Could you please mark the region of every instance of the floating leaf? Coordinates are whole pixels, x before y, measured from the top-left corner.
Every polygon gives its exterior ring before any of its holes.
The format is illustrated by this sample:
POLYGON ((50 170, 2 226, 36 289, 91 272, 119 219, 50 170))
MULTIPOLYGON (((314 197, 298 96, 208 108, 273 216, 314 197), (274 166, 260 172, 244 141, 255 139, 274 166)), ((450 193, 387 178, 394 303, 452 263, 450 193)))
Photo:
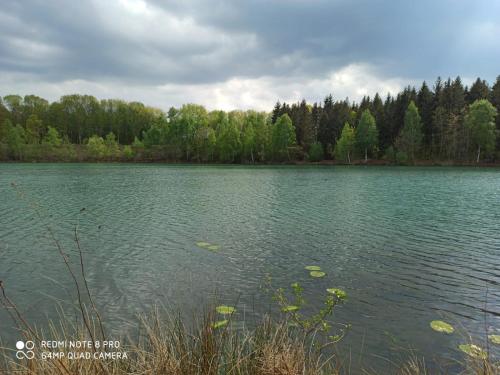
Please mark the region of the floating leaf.
POLYGON ((208 250, 213 251, 217 251, 221 248, 220 247, 219 245, 211 245, 207 247, 208 250))
POLYGON ((491 342, 495 344, 500 344, 500 335, 489 335, 488 337, 491 342))
POLYGON ((485 359, 487 358, 487 354, 483 349, 476 345, 472 344, 463 344, 458 346, 459 349, 470 356, 476 358, 485 359))
POLYGON ((317 278, 320 278, 325 276, 326 274, 325 272, 319 271, 311 271, 310 274, 310 276, 317 278))
POLYGON ((212 245, 211 244, 207 242, 202 241, 196 242, 196 246, 203 248, 207 248, 212 245))
POLYGON ((235 308, 230 306, 221 305, 221 306, 216 307, 216 311, 221 314, 226 315, 231 314, 235 312, 235 308))
POLYGON ((216 329, 217 329, 224 326, 228 324, 228 320, 222 320, 220 321, 214 322, 212 325, 213 328, 216 329))
POLYGON ((330 293, 336 296, 340 299, 345 299, 347 296, 346 292, 340 289, 336 288, 329 288, 327 289, 326 289, 328 293, 330 293))
POLYGON ((309 271, 321 271, 321 267, 317 266, 306 266, 305 269, 309 271))
POLYGON ((431 328, 436 331, 445 333, 450 334, 454 332, 454 328, 449 324, 443 321, 437 320, 430 322, 430 324, 431 328))
POLYGON ((291 312, 296 311, 300 308, 299 307, 294 305, 290 305, 285 307, 281 310, 284 312, 291 312))

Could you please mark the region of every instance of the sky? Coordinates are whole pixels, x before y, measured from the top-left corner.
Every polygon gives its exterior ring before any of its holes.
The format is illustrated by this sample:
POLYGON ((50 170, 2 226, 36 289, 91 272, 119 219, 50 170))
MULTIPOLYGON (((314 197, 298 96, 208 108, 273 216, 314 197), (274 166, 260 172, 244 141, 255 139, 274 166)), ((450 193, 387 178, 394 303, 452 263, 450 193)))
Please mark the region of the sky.
POLYGON ((336 98, 358 101, 365 95, 394 93, 408 85, 420 85, 424 79, 432 85, 437 77, 461 76, 468 85, 478 76, 492 83, 500 73, 500 0, 174 0, 0 0, 0 94, 35 94, 53 101, 63 95, 76 93, 93 95, 99 98, 119 98, 165 109, 185 103, 199 103, 210 109, 247 109, 270 110, 276 101, 294 102, 299 100, 320 101, 330 93, 336 98))

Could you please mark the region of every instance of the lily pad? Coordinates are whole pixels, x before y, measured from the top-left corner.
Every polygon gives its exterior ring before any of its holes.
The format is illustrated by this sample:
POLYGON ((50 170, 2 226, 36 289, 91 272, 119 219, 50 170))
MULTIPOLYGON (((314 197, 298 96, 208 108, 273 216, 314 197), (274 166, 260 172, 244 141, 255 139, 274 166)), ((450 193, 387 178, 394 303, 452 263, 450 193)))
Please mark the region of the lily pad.
POLYGON ((224 326, 228 324, 228 320, 223 320, 215 322, 212 324, 212 328, 217 329, 224 326))
POLYGON ((311 271, 310 274, 310 276, 317 278, 321 278, 325 276, 326 274, 325 272, 319 271, 311 271))
POLYGON ((207 247, 208 250, 213 251, 217 251, 221 248, 220 247, 219 245, 211 245, 207 247))
POLYGON ((196 246, 203 248, 207 248, 212 245, 211 244, 207 242, 202 241, 196 242, 196 246))
POLYGON ((435 320, 430 323, 431 328, 436 331, 445 333, 450 334, 454 332, 454 327, 449 324, 443 321, 437 320, 435 320))
POLYGON ((294 305, 290 305, 285 307, 281 310, 284 312, 291 312, 296 311, 300 308, 299 307, 294 305))
POLYGON ((500 335, 488 335, 489 340, 494 344, 499 344, 500 346, 500 335))
POLYGON ((306 266, 305 269, 309 271, 321 271, 321 267, 317 266, 306 266))
POLYGON ((222 305, 217 307, 216 306, 216 311, 221 314, 224 315, 229 315, 235 312, 235 308, 231 306, 222 305))
POLYGON ((347 296, 346 292, 340 289, 336 288, 329 288, 327 289, 326 289, 328 293, 332 294, 336 296, 340 299, 345 299, 347 296))
POLYGON ((485 359, 487 358, 487 354, 483 349, 476 345, 472 344, 463 344, 458 346, 459 349, 470 356, 476 358, 485 359))

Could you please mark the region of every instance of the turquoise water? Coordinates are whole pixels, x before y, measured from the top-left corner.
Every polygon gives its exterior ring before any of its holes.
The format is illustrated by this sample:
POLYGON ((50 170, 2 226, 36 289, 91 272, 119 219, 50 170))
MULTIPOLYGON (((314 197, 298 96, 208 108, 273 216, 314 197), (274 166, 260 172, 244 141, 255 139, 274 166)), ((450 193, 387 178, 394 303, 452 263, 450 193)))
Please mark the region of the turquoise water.
MULTIPOLYGON (((134 326, 134 317, 157 303, 189 314, 217 297, 227 304, 237 304, 240 319, 250 321, 273 308, 272 302, 261 288, 266 274, 271 274, 275 287, 287 287, 294 281, 302 282, 310 306, 319 307, 325 287, 338 287, 347 290, 349 300, 336 312, 335 321, 353 325, 340 350, 350 350, 354 368, 361 358, 365 366, 380 368, 390 366, 388 361, 403 357, 409 347, 430 359, 439 357, 451 360, 463 358, 455 348, 465 340, 460 334, 446 335, 437 333, 428 328, 431 320, 444 319, 482 341, 486 331, 491 334, 500 332, 500 169, 373 167, 262 167, 98 164, 0 164, 0 275, 9 293, 30 320, 42 326, 57 316, 56 306, 72 312, 75 299, 69 276, 43 225, 44 220, 51 225, 76 264, 73 236, 74 226, 78 223, 91 288, 110 329, 117 336, 134 326), (328 274, 324 279, 311 279, 303 267, 312 264, 321 266, 328 274), (221 245, 221 251, 215 253, 196 247, 197 240, 221 245), (30 201, 39 205, 42 221, 37 217, 30 201), (10 183, 14 181, 25 196, 20 197, 10 183)), ((0 337, 6 346, 18 338, 5 311, 0 311, 0 337)))

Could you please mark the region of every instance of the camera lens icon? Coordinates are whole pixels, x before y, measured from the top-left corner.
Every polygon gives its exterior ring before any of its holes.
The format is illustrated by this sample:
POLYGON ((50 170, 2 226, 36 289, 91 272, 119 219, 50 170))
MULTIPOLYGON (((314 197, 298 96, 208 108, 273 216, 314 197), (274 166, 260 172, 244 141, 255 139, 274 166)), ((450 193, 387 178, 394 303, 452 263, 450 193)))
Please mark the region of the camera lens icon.
POLYGON ((21 341, 17 341, 16 344, 16 348, 17 350, 16 354, 16 358, 21 359, 33 359, 35 355, 34 351, 33 350, 35 346, 35 345, 33 341, 27 341, 25 342, 21 341))

